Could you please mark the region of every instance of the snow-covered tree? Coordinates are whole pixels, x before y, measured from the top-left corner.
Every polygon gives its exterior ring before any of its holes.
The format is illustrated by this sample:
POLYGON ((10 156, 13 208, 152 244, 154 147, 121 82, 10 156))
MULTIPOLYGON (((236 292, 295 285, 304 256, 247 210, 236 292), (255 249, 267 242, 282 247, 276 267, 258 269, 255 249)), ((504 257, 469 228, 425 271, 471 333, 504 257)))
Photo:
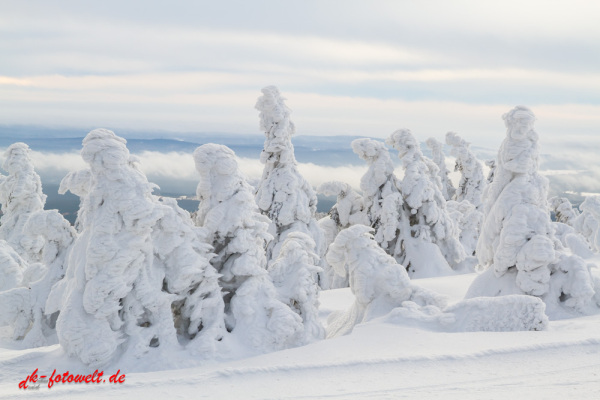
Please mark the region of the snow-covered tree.
POLYGON ((218 284, 218 275, 207 259, 210 247, 202 241, 203 230, 194 227, 188 213, 171 203, 163 205, 151 192, 155 186, 149 183, 127 150, 126 141, 106 129, 96 129, 88 134, 83 141, 82 158, 90 167, 85 171, 70 175, 70 181, 77 183, 77 188, 87 187, 79 215, 82 226, 80 235, 74 241, 66 261, 66 276, 53 287, 46 305, 46 314, 60 311, 56 325, 59 342, 69 355, 76 356, 86 364, 97 366, 105 364, 115 357, 140 357, 155 346, 161 351, 169 351, 178 346, 177 331, 192 342, 188 345, 193 352, 211 352, 225 332, 223 320, 223 302, 218 284), (84 176, 89 176, 90 180, 87 185, 80 184, 84 176))
POLYGON ((447 202, 447 209, 453 220, 457 222, 460 233, 459 236, 460 242, 468 256, 474 256, 476 251, 477 243, 483 219, 483 214, 477 210, 475 206, 467 200, 459 202, 452 200, 447 202))
POLYGON ((54 336, 57 312, 46 313, 46 305, 52 286, 63 278, 65 274, 64 264, 68 250, 76 235, 75 231, 71 226, 57 210, 42 210, 31 214, 24 227, 25 236, 43 239, 43 249, 40 258, 42 262, 29 265, 20 286, 9 291, 0 293, 0 303, 6 306, 0 314, 0 321, 5 325, 11 325, 13 329, 13 338, 22 340, 23 347, 36 347, 45 345, 49 343, 48 339, 54 336), (28 273, 31 269, 36 272, 28 273))
POLYGON ((31 213, 43 210, 46 198, 42 191, 42 184, 39 176, 35 171, 30 155, 30 148, 24 143, 19 142, 10 145, 4 154, 5 158, 3 169, 8 172, 8 176, 0 176, 0 202, 2 206, 2 216, 0 220, 0 239, 5 240, 29 263, 40 261, 36 256, 41 250, 42 241, 38 239, 37 243, 25 242, 36 238, 24 238, 24 227, 31 213), (33 252, 27 251, 24 247, 33 248, 33 252))
POLYGON ((263 94, 256 103, 256 109, 260 111, 260 127, 264 132, 266 137, 260 159, 264 166, 263 174, 256 193, 256 201, 262 213, 272 221, 269 232, 274 238, 267 246, 267 258, 270 262, 278 257, 281 245, 290 232, 303 232, 312 237, 316 245, 316 251, 320 258, 325 254, 323 233, 319 227, 315 218, 317 199, 315 192, 298 171, 294 153, 291 137, 295 132, 295 127, 290 118, 290 110, 285 104, 284 99, 277 88, 273 86, 269 86, 262 89, 263 94))
POLYGON ((450 216, 446 207, 446 202, 441 192, 438 177, 430 173, 436 166, 426 161, 417 142, 410 131, 406 129, 395 131, 385 142, 399 151, 399 156, 402 161, 405 173, 399 186, 403 199, 403 203, 396 202, 395 207, 401 206, 404 217, 400 219, 399 231, 402 237, 396 243, 392 253, 398 262, 406 266, 411 276, 433 276, 450 273, 465 259, 466 254, 459 240, 459 231, 456 223, 450 216))
POLYGON ((432 160, 437 166, 439 170, 438 173, 441 181, 442 187, 442 193, 444 197, 447 201, 454 199, 456 191, 449 177, 449 172, 446 166, 444 154, 442 148, 443 147, 442 143, 438 141, 434 138, 429 138, 426 143, 432 153, 432 160))
POLYGON ((572 226, 579 213, 572 205, 568 199, 563 197, 555 196, 549 199, 549 204, 550 208, 555 214, 556 221, 562 223, 572 226))
POLYGON ((318 308, 319 304, 318 297, 319 287, 317 282, 319 273, 322 269, 318 266, 319 256, 314 252, 315 244, 310 236, 301 232, 290 232, 285 239, 278 257, 269 267, 269 271, 279 295, 279 298, 301 317, 304 329, 298 334, 296 340, 298 345, 309 343, 324 338, 325 332, 319 320, 318 308))
POLYGON ((195 166, 201 178, 196 191, 200 202, 195 222, 206 229, 208 233, 208 241, 214 248, 216 256, 211 259, 211 264, 221 276, 219 282, 224 294, 226 321, 227 329, 240 339, 263 351, 279 349, 292 345, 296 334, 302 330, 302 323, 300 317, 278 299, 276 290, 266 268, 265 244, 273 237, 267 232, 270 220, 259 212, 254 199, 253 190, 239 170, 234 152, 226 146, 214 144, 206 144, 197 148, 194 153, 195 166))
MULTIPOLYGON (((322 184, 317 190, 326 196, 337 196, 336 204, 332 207, 327 216, 318 221, 319 225, 325 233, 325 240, 326 248, 334 241, 337 234, 342 230, 350 226, 357 224, 370 225, 364 205, 363 197, 353 189, 349 184, 337 181, 331 181, 322 184)), ((327 288, 332 289, 337 288, 348 287, 348 282, 347 277, 337 275, 326 261, 323 263, 324 271, 323 275, 325 280, 329 283, 327 288)))
MULTIPOLYGON (((493 182, 496 168, 496 160, 492 159, 493 160, 489 160, 485 161, 485 164, 489 169, 488 175, 486 179, 487 183, 490 184, 493 182)), ((482 201, 484 201, 483 198, 482 201)), ((485 188, 484 191, 485 193, 485 188)))
POLYGON ((552 315, 561 311, 557 308, 562 305, 582 311, 593 305, 595 292, 593 279, 589 268, 583 260, 563 247, 555 237, 547 204, 548 181, 538 173, 538 136, 533 127, 535 116, 527 107, 517 106, 503 116, 507 130, 507 135, 499 150, 494 180, 486 190, 485 218, 477 248, 477 255, 481 266, 488 269, 475 280, 468 293, 468 297, 483 295, 527 294, 541 297, 547 305, 552 315))
POLYGON ((327 332, 327 337, 334 337, 344 335, 351 332, 354 326, 390 312, 393 308, 401 306, 403 302, 410 301, 414 302, 421 306, 427 306, 432 305, 443 309, 446 303, 445 298, 430 291, 413 284, 409 278, 405 268, 399 264, 378 245, 371 234, 372 228, 362 225, 355 225, 340 232, 329 249, 326 257, 328 261, 340 275, 348 274, 351 290, 355 297, 355 301, 351 308, 344 312, 335 314, 330 317, 327 332))
POLYGON ((375 241, 389 254, 394 255, 397 240, 399 233, 399 224, 404 217, 402 213, 403 200, 399 188, 399 183, 394 173, 394 167, 387 149, 384 143, 366 138, 354 140, 351 144, 354 152, 370 166, 363 177, 360 184, 363 195, 363 203, 369 225, 375 229, 375 241))
POLYGON ((567 211, 559 210, 557 208, 557 220, 558 218, 558 212, 563 211, 564 214, 561 213, 561 217, 564 215, 577 232, 581 234, 586 240, 594 252, 600 252, 600 196, 588 196, 580 206, 582 213, 575 217, 567 211))
POLYGON ((466 200, 479 209, 482 203, 482 194, 487 182, 483 173, 483 167, 469 148, 470 144, 463 139, 455 132, 448 132, 446 135, 446 143, 451 146, 451 154, 456 158, 455 171, 459 171, 461 175, 460 181, 454 199, 459 202, 466 200))
POLYGON ((0 292, 6 291, 16 287, 20 286, 23 280, 25 272, 28 266, 27 262, 21 258, 17 252, 4 240, 0 240, 0 292))

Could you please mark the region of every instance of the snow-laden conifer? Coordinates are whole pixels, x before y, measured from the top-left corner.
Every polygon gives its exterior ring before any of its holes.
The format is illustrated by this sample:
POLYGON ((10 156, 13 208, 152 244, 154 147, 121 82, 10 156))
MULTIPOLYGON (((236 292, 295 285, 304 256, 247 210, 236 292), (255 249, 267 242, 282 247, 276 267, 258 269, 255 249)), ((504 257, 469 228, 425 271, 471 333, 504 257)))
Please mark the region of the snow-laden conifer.
POLYGON ((17 142, 8 147, 4 154, 5 160, 2 168, 8 172, 8 176, 0 176, 0 202, 2 206, 2 216, 0 220, 0 239, 8 242, 27 263, 41 261, 36 255, 41 251, 42 241, 30 242, 37 239, 24 236, 24 227, 31 213, 43 210, 46 198, 42 191, 42 184, 39 176, 35 171, 30 155, 30 149, 25 143, 17 142), (34 250, 28 252, 25 247, 34 250))
POLYGON ((566 249, 555 236, 547 204, 547 180, 538 173, 538 136, 533 127, 535 116, 527 107, 517 106, 503 116, 508 133, 500 148, 494 180, 486 190, 484 207, 487 211, 477 247, 477 255, 481 266, 489 269, 475 281, 469 290, 467 297, 482 295, 527 294, 541 297, 547 304, 551 317, 559 311, 557 307, 562 305, 584 311, 594 302, 594 282, 589 268, 583 260, 566 249))
POLYGON ((479 209, 482 203, 482 194, 487 182, 483 173, 483 167, 472 152, 469 146, 470 144, 463 139, 455 132, 448 132, 446 135, 446 142, 451 148, 451 154, 456 158, 455 171, 459 171, 461 175, 460 181, 454 199, 459 202, 466 200, 479 209))
POLYGON ((446 166, 444 153, 442 147, 443 147, 442 143, 438 141, 434 138, 430 138, 425 142, 431 151, 432 155, 432 161, 435 163, 439 170, 438 173, 442 186, 442 193, 444 197, 447 201, 454 199, 456 191, 449 177, 449 172, 446 166))
MULTIPOLYGON (((47 303, 51 289, 55 283, 59 282, 65 275, 64 263, 68 250, 76 235, 75 231, 71 226, 57 210, 42 210, 31 214, 24 228, 27 236, 43 239, 43 249, 40 255, 41 263, 30 264, 25 272, 20 286, 5 292, 0 292, 0 303, 4 305, 0 317, 1 324, 13 326, 13 338, 21 340, 24 347, 38 347, 54 342, 55 326, 58 310, 47 311, 47 303)), ((50 303, 52 308, 52 299, 50 303)))
POLYGON ((549 204, 551 211, 555 212, 555 217, 557 222, 564 223, 568 225, 573 226, 575 220, 579 214, 578 210, 574 209, 571 203, 568 199, 564 197, 555 196, 549 199, 549 204))
POLYGON ((366 161, 369 167, 367 171, 363 176, 360 184, 363 195, 363 201, 368 223, 375 231, 375 240, 388 254, 396 256, 395 251, 398 246, 399 226, 405 217, 402 212, 403 199, 399 189, 399 183, 394 173, 394 167, 387 149, 384 143, 371 139, 355 139, 351 144, 354 152, 362 159, 366 161))
POLYGON ((280 349, 294 344, 295 335, 302 330, 301 319, 288 306, 279 301, 272 281, 266 269, 265 244, 273 237, 267 232, 270 220, 259 212, 254 199, 251 187, 239 170, 234 152, 226 146, 214 144, 206 144, 193 151, 196 168, 200 176, 200 181, 197 187, 197 195, 200 201, 196 219, 197 224, 204 227, 208 233, 207 240, 214 248, 216 256, 211 259, 211 264, 221 276, 219 280, 224 296, 227 329, 240 339, 261 351, 280 349))
POLYGON ((432 169, 436 169, 435 164, 426 161, 415 138, 409 130, 403 129, 394 132, 385 142, 399 151, 399 156, 402 161, 405 173, 399 186, 403 197, 402 211, 404 215, 400 220, 401 225, 398 229, 403 238, 395 243, 396 248, 393 253, 397 261, 405 265, 412 276, 433 276, 451 272, 450 267, 456 267, 467 257, 459 239, 459 231, 456 223, 450 216, 446 207, 446 202, 440 190, 439 179, 436 174, 431 174, 432 169), (423 253, 427 253, 427 258, 423 258, 423 253))
POLYGON ((315 244, 310 236, 301 232, 290 232, 283 243, 278 257, 269 267, 269 273, 278 292, 280 300, 285 303, 302 318, 303 330, 296 335, 296 344, 300 345, 323 339, 326 334, 319 318, 318 308, 319 304, 318 297, 319 287, 317 282, 319 273, 322 269, 318 266, 319 256, 314 252, 315 244))
POLYGON ((325 250, 323 243, 323 233, 319 227, 315 218, 317 199, 315 192, 298 171, 294 153, 291 137, 295 132, 295 127, 290 118, 290 110, 286 105, 278 89, 272 85, 262 89, 263 95, 257 100, 256 109, 260 111, 260 129, 264 131, 266 137, 260 159, 264 166, 263 174, 256 193, 256 201, 262 213, 272 221, 269 232, 274 238, 267 246, 267 258, 270 262, 278 257, 280 248, 289 232, 303 232, 312 237, 316 245, 316 251, 319 257, 323 257, 325 250))
MULTIPOLYGON (((580 206, 581 213, 573 219, 573 214, 570 214, 568 210, 560 215, 562 218, 566 218, 575 229, 579 233, 585 238, 593 251, 597 253, 600 252, 600 196, 588 196, 580 206)), ((559 211, 557 207, 557 220, 559 211)), ((564 202, 562 206, 566 206, 564 202)))
POLYGON ((409 278, 405 268, 399 264, 378 245, 371 234, 372 228, 362 225, 355 225, 340 232, 329 249, 326 257, 329 264, 341 275, 349 274, 350 289, 355 297, 355 302, 347 311, 335 314, 330 317, 327 332, 327 337, 334 337, 344 335, 351 332, 354 326, 390 312, 393 308, 401 306, 403 302, 411 301, 423 306, 433 305, 442 309, 445 305, 445 298, 430 291, 413 284, 409 278))
MULTIPOLYGON (((365 210, 363 196, 353 190, 349 184, 337 181, 331 181, 322 184, 317 191, 327 196, 337 196, 337 201, 329 212, 327 216, 318 221, 319 225, 323 230, 325 234, 325 242, 327 247, 332 243, 339 232, 344 229, 356 224, 371 225, 365 210)), ((347 277, 338 275, 328 264, 326 260, 322 264, 325 270, 322 275, 328 283, 328 289, 348 287, 347 277)))
POLYGON ((212 352, 225 331, 223 325, 223 303, 218 285, 218 276, 208 261, 209 246, 201 240, 203 230, 194 227, 188 214, 173 203, 163 204, 151 193, 154 187, 137 167, 126 146, 126 141, 108 130, 98 129, 89 133, 83 141, 82 158, 90 166, 86 171, 68 175, 70 182, 75 182, 77 188, 86 188, 79 216, 82 226, 80 235, 75 239, 66 261, 66 277, 53 287, 50 298, 54 300, 46 312, 60 311, 57 323, 57 332, 60 343, 67 353, 90 365, 103 365, 118 355, 140 357, 154 347, 168 352, 178 345, 177 329, 184 340, 191 340, 189 347, 196 352, 212 352), (90 178, 87 185, 81 184, 85 175, 90 178))

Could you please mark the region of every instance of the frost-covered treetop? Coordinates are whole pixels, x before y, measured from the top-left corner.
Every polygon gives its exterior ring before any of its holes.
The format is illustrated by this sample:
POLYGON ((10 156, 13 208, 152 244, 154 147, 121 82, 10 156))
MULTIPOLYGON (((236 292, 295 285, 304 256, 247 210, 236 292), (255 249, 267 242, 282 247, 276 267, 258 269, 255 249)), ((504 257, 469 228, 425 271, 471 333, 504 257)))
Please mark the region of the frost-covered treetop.
POLYGON ((538 136, 533 127, 536 117, 530 109, 524 106, 518 106, 502 116, 507 128, 507 136, 506 145, 501 148, 500 156, 503 168, 516 173, 533 173, 537 172, 538 166, 538 152, 537 148, 538 136))
POLYGON ((201 178, 197 188, 197 195, 202 202, 201 207, 204 202, 211 203, 205 205, 212 207, 220 202, 229 198, 238 191, 241 186, 246 185, 245 180, 239 171, 234 152, 229 148, 223 145, 209 143, 201 146, 196 149, 193 154, 196 168, 201 178))
POLYGON ((386 144, 395 148, 399 152, 399 156, 402 160, 403 164, 405 167, 415 161, 419 161, 423 156, 418 143, 409 129, 399 129, 391 134, 389 138, 386 140, 386 144))
POLYGON ((260 129, 264 131, 267 138, 261 158, 262 163, 295 162, 291 137, 295 132, 295 127, 293 123, 290 119, 291 110, 285 105, 285 99, 281 95, 278 88, 274 86, 269 86, 262 89, 263 96, 258 98, 255 108, 260 111, 259 117, 260 123, 259 122, 260 129))
POLYGON ((91 169, 95 172, 105 170, 116 170, 121 168, 136 159, 131 157, 126 146, 126 140, 116 135, 112 131, 105 129, 95 129, 86 136, 83 141, 83 148, 81 151, 81 155, 84 161, 90 165, 91 169))
POLYGON ((21 142, 17 142, 8 147, 4 154, 5 160, 3 164, 3 169, 4 169, 11 174, 15 174, 18 172, 26 172, 33 171, 33 165, 30 156, 30 149, 27 144, 21 142))

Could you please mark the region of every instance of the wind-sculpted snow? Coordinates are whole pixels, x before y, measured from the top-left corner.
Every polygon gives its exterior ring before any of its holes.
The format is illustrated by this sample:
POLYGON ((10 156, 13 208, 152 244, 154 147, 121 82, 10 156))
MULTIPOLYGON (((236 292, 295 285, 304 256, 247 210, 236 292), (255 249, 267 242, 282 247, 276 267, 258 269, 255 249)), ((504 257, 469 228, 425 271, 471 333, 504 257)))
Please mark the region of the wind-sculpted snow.
POLYGON ((0 240, 0 292, 5 291, 20 286, 23 280, 25 271, 28 265, 10 245, 4 240, 0 240))
POLYGON ((218 283, 218 276, 208 261, 209 246, 200 241, 203 231, 193 226, 188 214, 174 203, 162 204, 151 193, 154 187, 139 170, 126 147, 126 141, 108 130, 98 129, 89 133, 83 141, 82 158, 89 166, 89 170, 69 175, 63 187, 85 188, 80 212, 81 232, 74 242, 66 262, 66 277, 53 288, 49 298, 57 299, 51 312, 58 308, 57 332, 60 344, 70 356, 76 356, 86 364, 97 366, 105 364, 115 357, 140 357, 154 347, 165 352, 178 346, 177 334, 192 340, 188 346, 193 352, 205 354, 215 352, 216 342, 223 336, 223 304, 218 283), (87 186, 81 182, 86 175, 91 178, 87 186))
POLYGON ((422 306, 430 306, 445 307, 445 298, 411 283, 405 268, 399 264, 377 244, 372 235, 372 228, 362 225, 355 225, 340 232, 327 253, 327 262, 341 275, 348 274, 351 290, 355 297, 355 301, 351 308, 344 312, 330 316, 327 331, 327 338, 340 336, 350 333, 357 324, 365 322, 390 312, 393 308, 401 306, 403 302, 410 300, 422 306))
POLYGON ((319 287, 317 282, 318 274, 323 270, 318 266, 319 256, 314 252, 315 244, 310 236, 301 232, 293 231, 287 235, 278 257, 269 267, 269 273, 278 292, 280 300, 284 302, 302 318, 303 330, 297 335, 296 344, 301 345, 325 338, 325 331, 318 318, 318 311, 319 303, 318 299, 319 287))
POLYGON ((207 230, 207 241, 215 248, 216 256, 211 259, 211 264, 220 275, 219 281, 224 297, 227 328, 235 337, 261 351, 271 351, 295 345, 295 335, 303 330, 300 317, 278 299, 276 290, 266 269, 267 262, 264 249, 265 244, 273 238, 267 231, 271 220, 260 213, 253 196, 251 187, 239 171, 234 152, 225 146, 214 144, 207 144, 197 148, 194 152, 195 166, 201 178, 197 188, 197 193, 200 203, 195 222, 207 230))
POLYGON ((455 198, 456 190, 453 185, 449 178, 449 172, 447 169, 445 162, 445 157, 442 150, 442 143, 438 141, 434 138, 428 138, 426 143, 432 153, 432 160, 439 169, 438 173, 442 186, 441 190, 444 197, 447 201, 455 198))
POLYGON ((277 258, 282 244, 289 232, 300 231, 310 235, 315 242, 317 254, 321 257, 325 254, 323 233, 319 227, 315 218, 317 199, 315 192, 298 171, 294 153, 294 148, 291 142, 291 137, 295 132, 295 127, 290 118, 290 110, 285 104, 284 99, 277 88, 273 86, 269 86, 262 89, 263 95, 257 100, 256 109, 260 111, 260 129, 264 131, 266 137, 263 150, 260 158, 264 166, 263 174, 256 193, 256 201, 262 213, 269 217, 272 222, 269 232, 274 238, 267 246, 267 258, 270 262, 277 258))
POLYGON ((550 208, 555 214, 556 221, 562 223, 573 226, 575 220, 580 214, 578 210, 574 209, 570 201, 567 198, 555 196, 549 199, 549 204, 550 208))
MULTIPOLYGON (((8 147, 4 154, 5 160, 2 168, 8 172, 8 176, 0 176, 0 202, 2 206, 2 216, 0 220, 0 239, 7 241, 9 245, 15 249, 19 255, 25 259, 28 263, 41 261, 36 255, 41 250, 42 242, 33 243, 24 237, 24 227, 30 214, 44 209, 46 198, 42 191, 42 185, 39 175, 35 172, 30 156, 30 149, 25 143, 17 142, 8 147), (33 248, 33 251, 29 251, 24 247, 33 248)), ((34 240, 36 238, 28 238, 34 240)))
POLYGON ((446 135, 446 143, 452 147, 451 154, 456 158, 455 171, 460 171, 461 177, 454 199, 459 202, 466 200, 472 204, 478 209, 482 206, 482 194, 488 181, 484 178, 482 166, 470 149, 470 144, 463 139, 455 132, 448 132, 446 135))
MULTIPOLYGON (((436 166, 431 160, 427 161, 423 155, 417 142, 411 132, 407 129, 402 129, 394 132, 385 142, 394 147, 398 152, 404 168, 405 174, 399 186, 404 202, 401 209, 405 216, 400 219, 402 225, 399 230, 403 238, 396 243, 396 249, 393 253, 396 259, 407 267, 412 276, 422 277, 439 275, 440 270, 452 273, 451 267, 457 267, 466 257, 465 251, 459 240, 459 230, 457 224, 450 216, 446 207, 446 202, 440 190, 441 186, 436 166), (427 261, 420 255, 426 246, 432 250, 427 261), (431 259, 436 252, 443 256, 431 259)), ((399 205, 399 200, 394 203, 399 205)))
POLYGON ((544 300, 552 317, 561 305, 583 311, 593 306, 595 290, 590 270, 582 259, 563 246, 554 234, 555 229, 550 219, 547 203, 547 180, 538 173, 538 136, 533 127, 536 116, 525 106, 518 106, 503 116, 507 129, 507 135, 499 150, 498 161, 493 182, 488 186, 484 194, 486 215, 477 247, 477 255, 481 266, 492 269, 497 277, 509 277, 494 284, 487 273, 476 280, 468 295, 490 295, 522 293, 538 296, 544 300))

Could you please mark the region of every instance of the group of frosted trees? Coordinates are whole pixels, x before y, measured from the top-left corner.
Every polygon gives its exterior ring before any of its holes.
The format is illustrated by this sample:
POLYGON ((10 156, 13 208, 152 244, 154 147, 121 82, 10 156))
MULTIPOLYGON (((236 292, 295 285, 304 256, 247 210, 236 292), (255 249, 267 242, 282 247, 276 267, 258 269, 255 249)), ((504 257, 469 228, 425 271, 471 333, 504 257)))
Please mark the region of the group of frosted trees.
POLYGON ((519 106, 504 116, 508 132, 488 180, 467 142, 451 131, 445 137, 461 177, 456 187, 450 179, 441 143, 432 138, 426 142, 433 158, 426 158, 413 134, 405 128, 395 132, 384 142, 362 138, 352 142, 353 151, 369 165, 358 192, 344 182, 325 183, 317 190, 338 199, 326 218, 315 220, 317 194, 298 171, 291 139, 295 129, 287 105, 276 87, 266 87, 256 105, 266 141, 260 159, 265 169, 257 188, 250 186, 239 168, 234 152, 223 145, 205 144, 196 149, 193 156, 199 177, 197 192, 200 207, 191 216, 172 199, 158 197, 128 150, 124 139, 105 129, 92 130, 84 139, 81 155, 88 168, 70 173, 62 180, 59 192, 70 191, 81 198, 75 229, 55 210, 44 210, 45 196, 25 144, 15 143, 6 150, 3 168, 9 175, 0 177, 0 325, 12 325, 14 338, 27 346, 41 346, 57 340, 68 354, 91 366, 102 366, 121 357, 139 358, 151 352, 167 352, 183 348, 197 357, 224 356, 241 345, 258 353, 279 350, 349 333, 355 324, 392 312, 394 317, 433 321, 450 329, 477 309, 491 309, 493 315, 508 314, 506 320, 474 313, 469 330, 543 329, 548 321, 543 309, 594 312, 600 302, 600 281, 594 266, 584 260, 600 250, 600 200, 587 199, 579 215, 564 198, 551 201, 559 222, 551 222, 547 201, 547 181, 537 173, 537 135, 533 129, 534 114, 519 106), (447 308, 444 298, 411 282, 411 278, 438 276, 472 271, 477 261, 484 270, 466 295, 473 298, 447 308), (319 319, 319 290, 349 286, 356 300, 348 312, 332 315, 326 331, 319 319), (398 179, 386 144, 396 149, 401 160, 403 176, 398 179), (512 295, 496 301, 479 296, 512 295))

